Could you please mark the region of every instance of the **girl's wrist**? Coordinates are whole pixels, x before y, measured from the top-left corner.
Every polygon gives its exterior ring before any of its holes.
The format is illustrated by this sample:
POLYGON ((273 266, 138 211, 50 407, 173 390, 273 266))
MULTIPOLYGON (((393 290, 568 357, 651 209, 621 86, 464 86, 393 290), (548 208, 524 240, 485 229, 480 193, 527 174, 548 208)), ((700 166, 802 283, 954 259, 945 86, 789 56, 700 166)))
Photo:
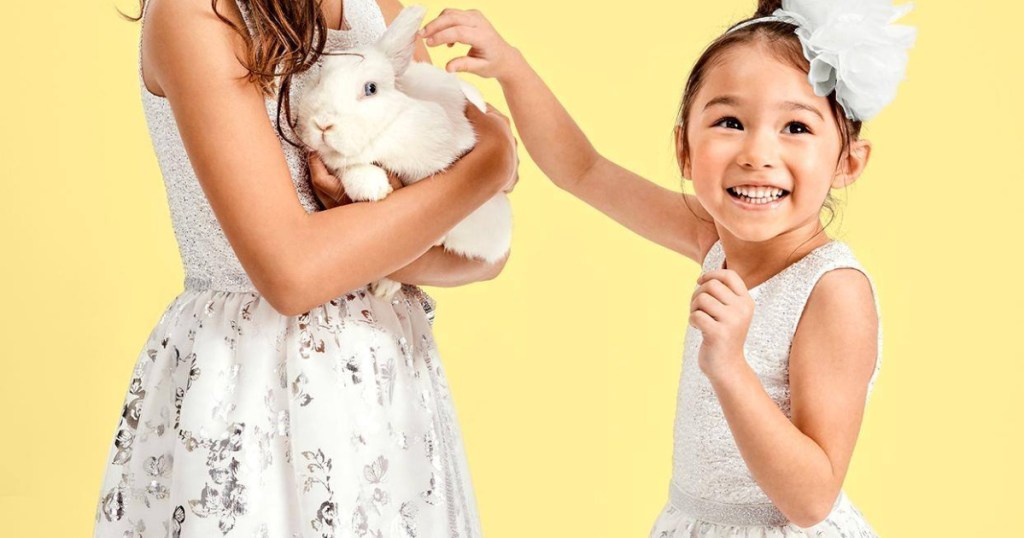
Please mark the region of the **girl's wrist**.
POLYGON ((727 384, 751 370, 742 353, 739 353, 738 356, 729 358, 716 358, 710 362, 711 364, 701 363, 701 369, 705 375, 713 385, 718 385, 727 384))
POLYGON ((504 87, 522 79, 523 74, 528 71, 530 67, 524 56, 518 48, 510 46, 505 63, 504 67, 495 78, 504 87))

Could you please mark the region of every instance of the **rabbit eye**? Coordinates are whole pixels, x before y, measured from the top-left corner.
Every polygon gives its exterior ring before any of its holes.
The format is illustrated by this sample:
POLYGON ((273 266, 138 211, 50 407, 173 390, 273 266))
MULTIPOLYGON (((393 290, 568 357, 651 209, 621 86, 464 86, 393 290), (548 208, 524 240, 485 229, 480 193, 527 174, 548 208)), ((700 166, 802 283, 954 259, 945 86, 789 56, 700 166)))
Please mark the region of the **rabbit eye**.
POLYGON ((373 82, 367 82, 364 86, 364 92, 365 96, 371 96, 377 93, 377 85, 373 82))

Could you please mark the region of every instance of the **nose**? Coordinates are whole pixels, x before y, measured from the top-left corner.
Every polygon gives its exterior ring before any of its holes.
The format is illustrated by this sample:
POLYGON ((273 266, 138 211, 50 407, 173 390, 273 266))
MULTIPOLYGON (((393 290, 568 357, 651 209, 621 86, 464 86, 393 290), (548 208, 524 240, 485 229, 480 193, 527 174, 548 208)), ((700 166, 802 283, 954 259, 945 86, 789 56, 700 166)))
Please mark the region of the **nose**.
POLYGON ((745 168, 758 169, 775 167, 778 159, 778 148, 777 141, 773 133, 768 130, 759 130, 757 131, 749 131, 750 134, 746 137, 741 151, 737 157, 738 163, 745 168))
POLYGON ((314 120, 314 124, 315 124, 317 128, 324 132, 328 131, 334 127, 334 123, 324 122, 327 125, 322 125, 320 120, 314 120))

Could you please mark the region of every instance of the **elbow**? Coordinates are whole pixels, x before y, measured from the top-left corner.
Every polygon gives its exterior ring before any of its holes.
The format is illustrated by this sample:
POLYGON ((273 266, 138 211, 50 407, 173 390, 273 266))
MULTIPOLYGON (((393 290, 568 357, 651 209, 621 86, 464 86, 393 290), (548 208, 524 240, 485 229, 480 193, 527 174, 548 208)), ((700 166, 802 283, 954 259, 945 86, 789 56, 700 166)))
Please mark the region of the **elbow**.
POLYGON ((599 166, 605 160, 602 156, 594 150, 586 157, 583 162, 573 174, 568 174, 564 177, 557 178, 551 177, 553 183, 562 190, 572 193, 578 185, 582 184, 599 166))
POLYGON ((503 271, 508 259, 510 255, 510 251, 509 249, 502 258, 492 263, 488 264, 487 270, 484 274, 482 280, 487 281, 494 280, 503 271))
POLYGON ((278 268, 258 282, 254 281, 263 298, 279 313, 287 317, 295 316, 305 313, 312 307, 306 299, 306 289, 302 284, 305 280, 296 275, 294 269, 278 268))
POLYGON ((791 523, 803 529, 811 528, 828 518, 834 507, 837 496, 818 495, 813 498, 809 499, 785 513, 784 513, 791 523))

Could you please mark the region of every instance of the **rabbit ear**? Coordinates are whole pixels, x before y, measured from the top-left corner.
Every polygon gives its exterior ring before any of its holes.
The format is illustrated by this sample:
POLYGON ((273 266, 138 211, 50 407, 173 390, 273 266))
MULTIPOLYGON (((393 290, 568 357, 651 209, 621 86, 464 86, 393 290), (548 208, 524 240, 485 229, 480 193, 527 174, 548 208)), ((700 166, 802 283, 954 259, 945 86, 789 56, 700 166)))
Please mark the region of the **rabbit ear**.
POLYGON ((378 40, 377 47, 383 51, 385 55, 392 63, 396 76, 403 74, 411 62, 415 45, 415 37, 426 13, 426 8, 422 6, 407 6, 399 13, 378 40))

